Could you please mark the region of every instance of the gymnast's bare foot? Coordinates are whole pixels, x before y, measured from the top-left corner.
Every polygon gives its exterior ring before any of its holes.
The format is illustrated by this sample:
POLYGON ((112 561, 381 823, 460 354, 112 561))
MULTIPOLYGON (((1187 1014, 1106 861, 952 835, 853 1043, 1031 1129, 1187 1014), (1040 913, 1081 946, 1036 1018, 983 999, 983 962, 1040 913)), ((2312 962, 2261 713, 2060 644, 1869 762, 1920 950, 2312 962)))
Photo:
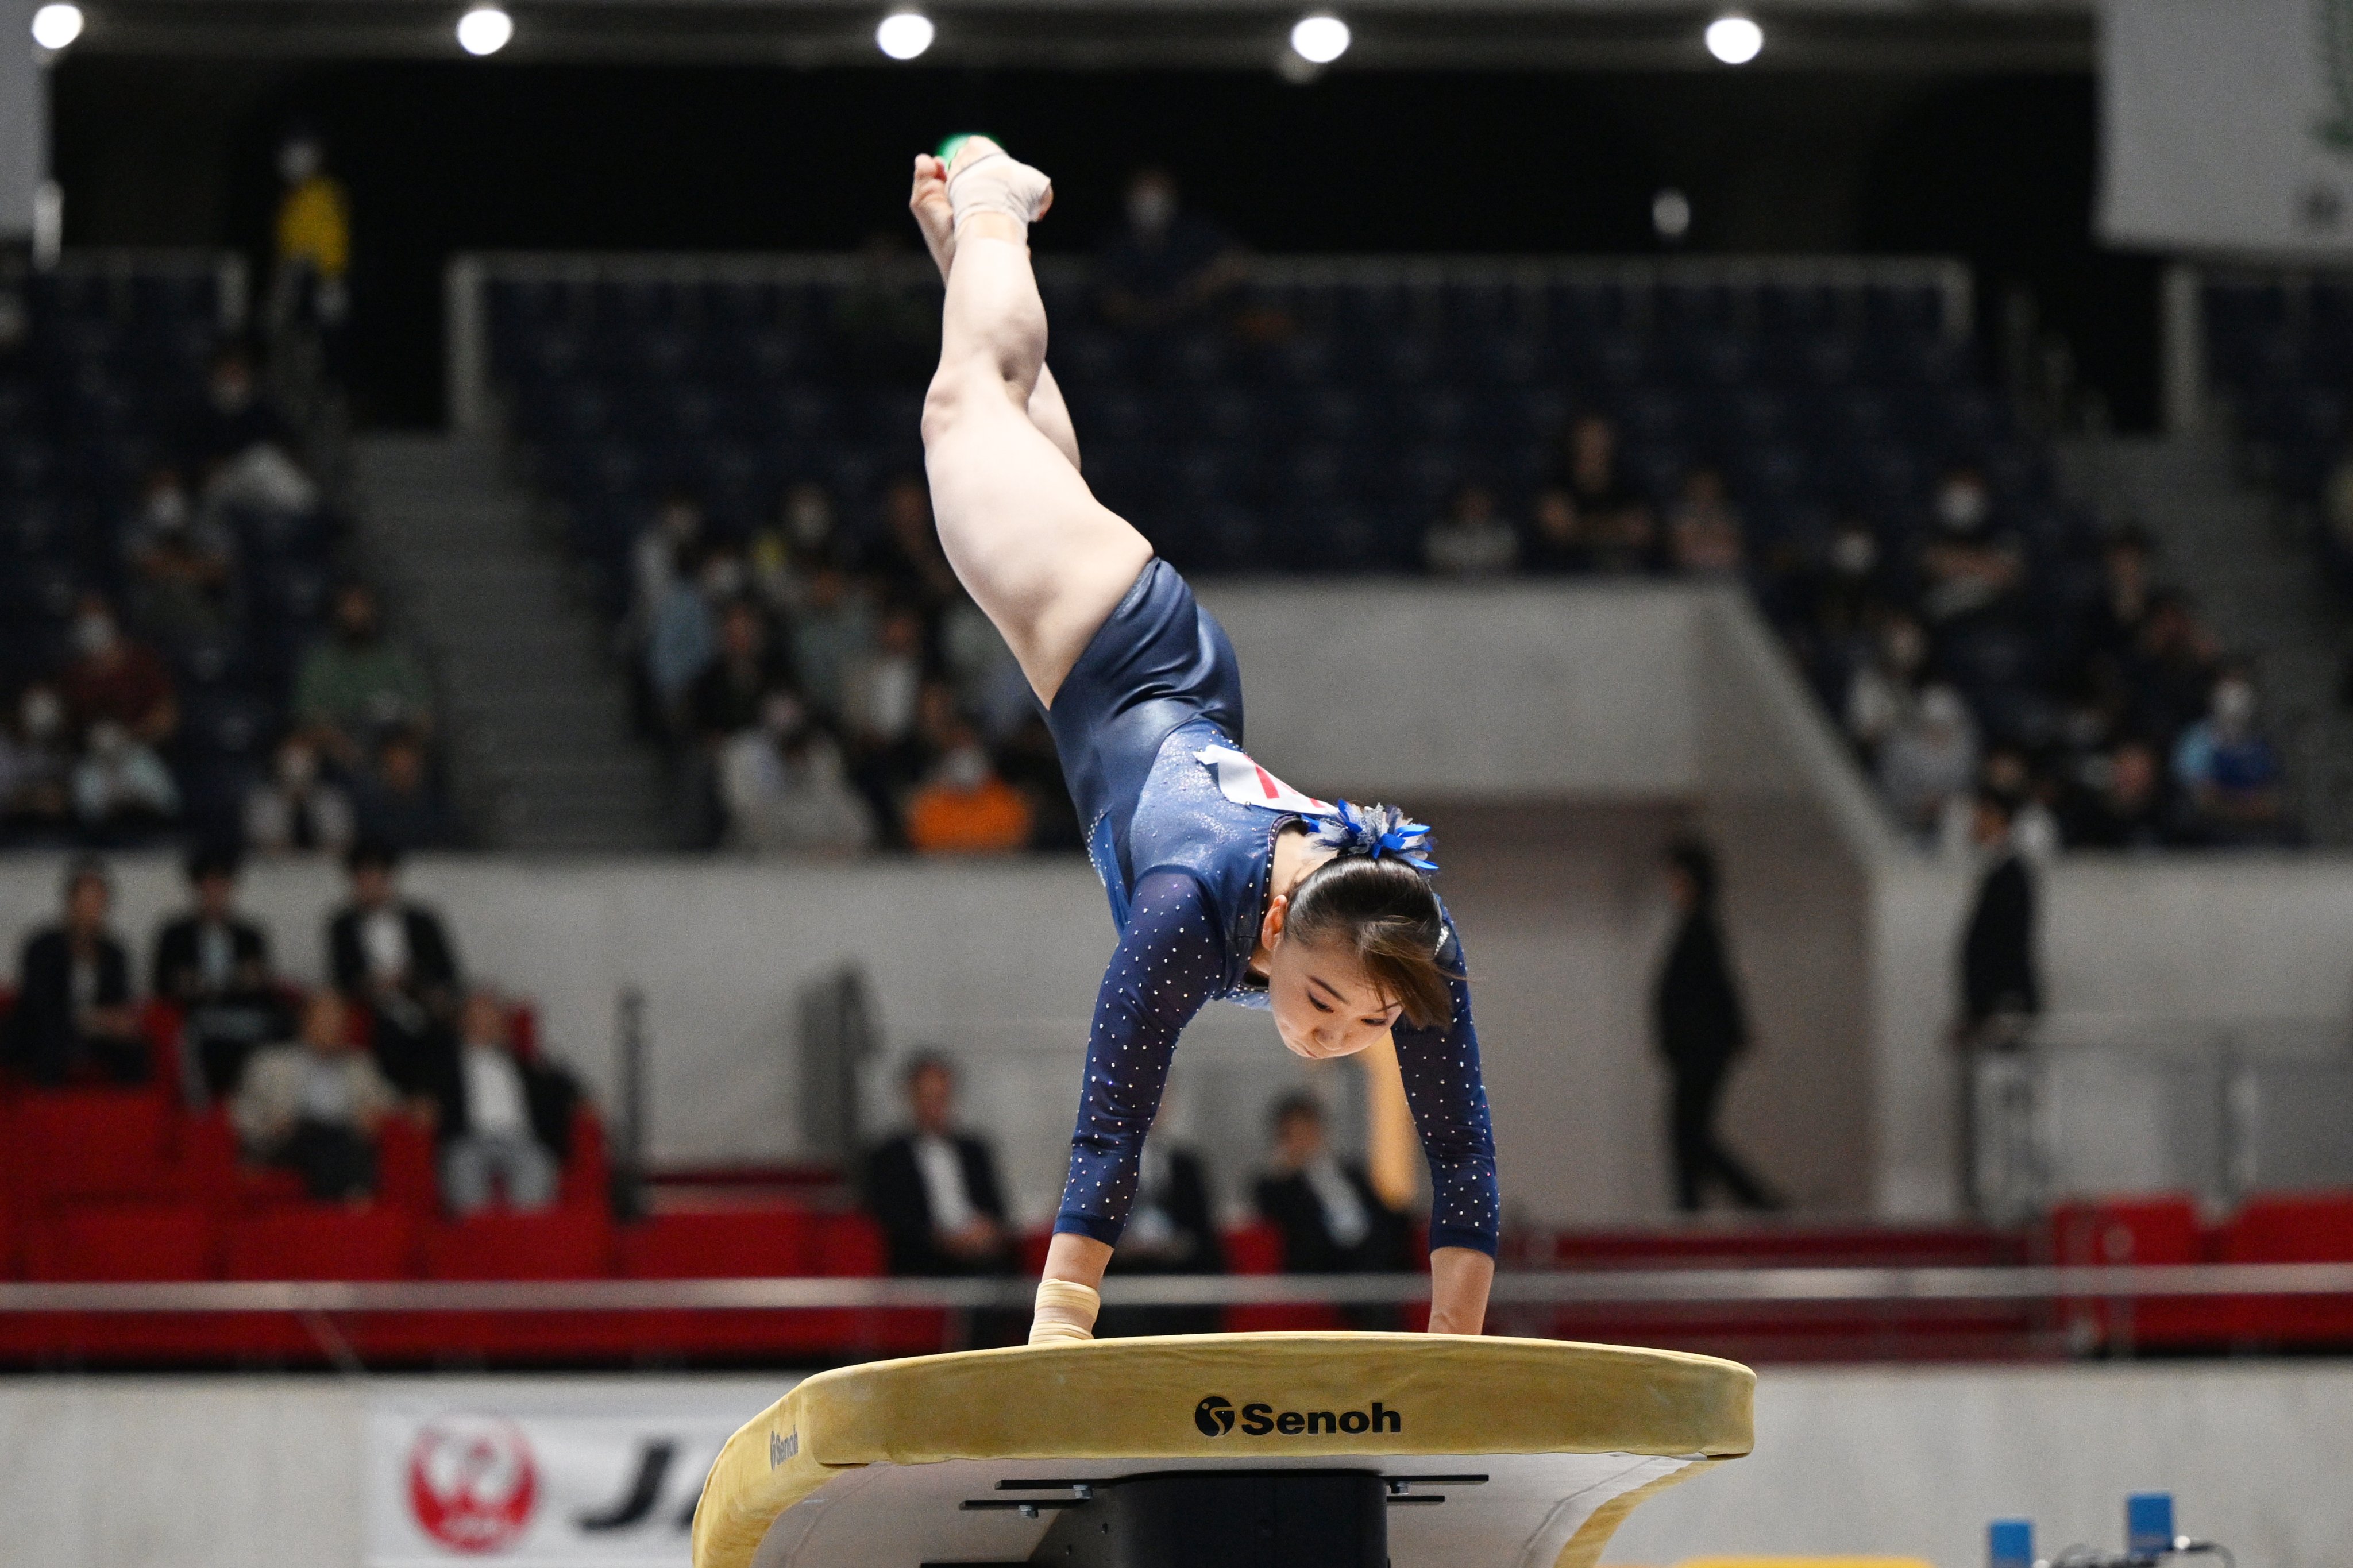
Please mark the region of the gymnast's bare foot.
POLYGON ((909 206, 944 281, 948 274, 955 248, 954 211, 947 195, 947 167, 939 158, 930 153, 919 153, 914 160, 913 180, 909 206))

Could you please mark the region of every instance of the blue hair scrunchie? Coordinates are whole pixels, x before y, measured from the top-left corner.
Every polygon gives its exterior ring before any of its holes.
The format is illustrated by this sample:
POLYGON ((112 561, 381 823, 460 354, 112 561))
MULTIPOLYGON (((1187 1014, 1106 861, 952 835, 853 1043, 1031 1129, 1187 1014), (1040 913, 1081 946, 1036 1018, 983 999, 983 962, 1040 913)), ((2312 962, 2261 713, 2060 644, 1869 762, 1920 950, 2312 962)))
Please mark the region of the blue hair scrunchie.
POLYGON ((1391 857, 1427 875, 1440 869, 1429 855, 1430 827, 1410 820, 1401 808, 1378 805, 1359 808, 1345 799, 1338 802, 1336 815, 1323 821, 1314 833, 1314 842, 1334 848, 1342 856, 1358 855, 1374 859, 1391 857))

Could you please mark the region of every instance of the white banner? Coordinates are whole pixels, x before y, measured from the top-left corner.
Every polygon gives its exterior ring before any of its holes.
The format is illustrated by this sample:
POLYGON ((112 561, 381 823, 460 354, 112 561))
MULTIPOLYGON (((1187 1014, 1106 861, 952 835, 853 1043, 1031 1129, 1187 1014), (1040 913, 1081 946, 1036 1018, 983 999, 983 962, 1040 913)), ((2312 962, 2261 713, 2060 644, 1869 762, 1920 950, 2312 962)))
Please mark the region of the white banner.
POLYGON ((2353 0, 2105 0, 2103 10, 2104 183, 2100 223, 2104 237, 2120 243, 2323 258, 2353 252, 2353 0))
POLYGON ((797 1378, 783 1374, 772 1380, 534 1384, 497 1379, 402 1386, 370 1400, 366 1480, 368 1568, 445 1568, 448 1564, 496 1563, 510 1568, 685 1568, 690 1560, 689 1527, 703 1478, 728 1436, 788 1390, 797 1378))

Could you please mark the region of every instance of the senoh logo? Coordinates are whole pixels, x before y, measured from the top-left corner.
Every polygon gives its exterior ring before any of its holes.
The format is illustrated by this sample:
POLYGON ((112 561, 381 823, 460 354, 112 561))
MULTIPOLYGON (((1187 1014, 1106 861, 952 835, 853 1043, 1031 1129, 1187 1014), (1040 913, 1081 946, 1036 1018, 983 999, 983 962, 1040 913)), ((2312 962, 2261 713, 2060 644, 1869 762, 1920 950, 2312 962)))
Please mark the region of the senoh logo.
POLYGON ((1228 1436, 1236 1430, 1238 1414, 1240 1432, 1248 1436, 1282 1436, 1401 1434, 1402 1414, 1376 1400, 1368 1409, 1305 1412, 1276 1409, 1271 1403, 1250 1402, 1237 1407, 1224 1396, 1213 1394, 1201 1399, 1194 1411, 1194 1424, 1203 1436, 1215 1438, 1228 1436))
POLYGON ((410 1505, 418 1526, 435 1541, 459 1552, 494 1553, 514 1543, 528 1528, 538 1500, 539 1479, 534 1456, 522 1429, 514 1422, 492 1417, 459 1417, 436 1421, 421 1429, 410 1452, 407 1479, 410 1505))

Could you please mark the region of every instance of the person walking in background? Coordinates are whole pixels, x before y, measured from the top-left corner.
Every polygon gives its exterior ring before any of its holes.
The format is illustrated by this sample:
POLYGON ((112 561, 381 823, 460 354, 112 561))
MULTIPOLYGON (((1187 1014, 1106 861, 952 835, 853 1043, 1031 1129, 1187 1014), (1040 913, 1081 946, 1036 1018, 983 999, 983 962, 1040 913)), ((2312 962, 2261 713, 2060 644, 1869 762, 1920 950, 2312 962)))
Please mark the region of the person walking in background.
POLYGON ((1771 1211, 1781 1205, 1762 1183, 1724 1146, 1715 1125, 1729 1068, 1750 1044, 1746 1014, 1723 938, 1716 906, 1718 877, 1715 853, 1702 842, 1685 838, 1670 847, 1667 857, 1669 890, 1681 919, 1658 978, 1652 1002, 1656 1039, 1672 1077, 1669 1121, 1678 1208, 1688 1214, 1700 1211, 1708 1184, 1719 1184, 1745 1208, 1771 1211))
POLYGON ((2011 802, 1994 790, 1983 790, 1975 799, 1971 836, 1985 861, 1961 947, 1961 1043, 1970 1050, 2012 1050, 2022 1043, 2029 1023, 2041 1010, 2041 984, 2034 952, 2037 915, 2037 892, 2032 869, 2011 838, 2011 802))

